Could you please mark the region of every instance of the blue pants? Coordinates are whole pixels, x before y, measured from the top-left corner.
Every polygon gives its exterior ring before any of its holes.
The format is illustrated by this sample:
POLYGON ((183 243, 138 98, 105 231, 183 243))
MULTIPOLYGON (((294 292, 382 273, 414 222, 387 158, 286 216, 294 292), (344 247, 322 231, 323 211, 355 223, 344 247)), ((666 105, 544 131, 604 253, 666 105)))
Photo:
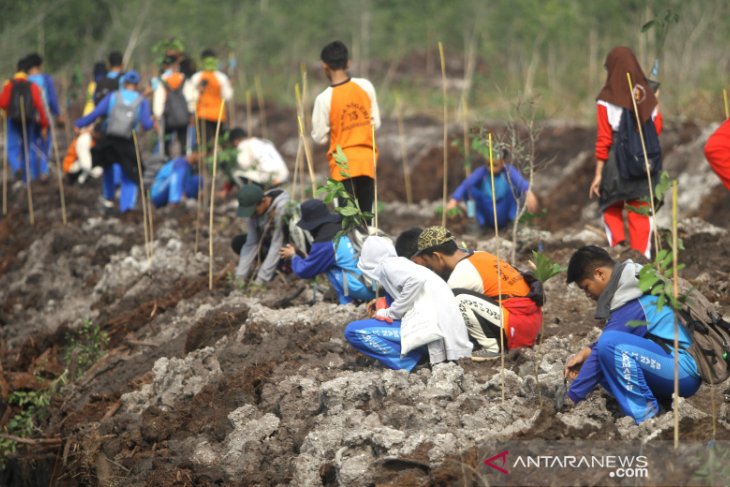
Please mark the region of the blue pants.
POLYGON ((134 208, 136 204, 137 195, 139 182, 133 180, 126 175, 119 164, 115 164, 105 167, 102 179, 102 193, 104 198, 108 200, 113 201, 115 197, 116 188, 121 185, 120 196, 120 212, 123 213, 134 208))
POLYGON ((158 209, 168 204, 175 204, 181 201, 183 194, 189 198, 197 198, 199 182, 199 175, 191 175, 191 166, 184 160, 177 159, 173 164, 173 168, 169 177, 161 181, 155 181, 151 188, 151 200, 158 209))
POLYGON ((35 137, 30 141, 35 145, 29 149, 35 153, 37 162, 36 167, 37 174, 32 173, 35 168, 31 167, 31 174, 33 179, 35 179, 39 176, 47 176, 49 171, 48 167, 52 144, 50 132, 50 128, 45 140, 40 136, 40 132, 37 127, 35 131, 35 137))
MULTIPOLYGON (((26 170, 25 147, 22 134, 22 126, 16 124, 8 120, 7 127, 7 142, 8 162, 12 175, 21 172, 23 181, 26 180, 25 176, 26 170)), ((34 180, 38 178, 40 174, 46 174, 48 171, 46 162, 45 172, 42 172, 42 163, 38 155, 39 151, 34 148, 34 143, 40 139, 40 129, 35 123, 30 123, 26 125, 28 148, 28 164, 30 168, 31 179, 34 180)))
POLYGON ((371 318, 350 323, 346 326, 344 334, 347 341, 356 349, 362 353, 376 359, 389 368, 397 370, 405 370, 410 371, 416 366, 418 362, 428 354, 427 347, 422 347, 412 351, 401 358, 400 327, 400 320, 389 323, 371 318))
MULTIPOLYGON (((596 349, 604 379, 602 383, 617 400, 623 412, 636 420, 637 424, 656 415, 660 409, 657 399, 670 399, 673 393, 674 357, 655 342, 629 333, 606 331, 599 338, 596 349)), ((679 378, 679 392, 681 397, 689 397, 697 391, 702 383, 700 377, 690 373, 682 367, 683 357, 680 357, 679 378)))

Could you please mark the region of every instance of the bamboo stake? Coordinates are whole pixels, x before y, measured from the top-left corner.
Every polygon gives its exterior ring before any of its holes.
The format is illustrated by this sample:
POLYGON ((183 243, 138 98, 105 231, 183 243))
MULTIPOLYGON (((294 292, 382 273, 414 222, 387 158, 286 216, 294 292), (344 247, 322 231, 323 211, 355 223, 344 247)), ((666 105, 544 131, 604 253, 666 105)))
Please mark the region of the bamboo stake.
POLYGON ((149 246, 149 236, 147 222, 147 210, 145 192, 140 153, 139 148, 138 141, 135 128, 132 132, 138 171, 139 186, 142 210, 143 214, 143 221, 145 245, 145 252, 149 261, 151 258, 149 246))
POLYGON ((378 185, 377 162, 376 152, 375 133, 375 125, 371 120, 372 149, 373 160, 374 174, 374 206, 373 210, 374 220, 374 225, 377 230, 379 228, 378 219, 378 185))
POLYGON ((199 246, 200 225, 202 205, 203 204, 202 195, 204 190, 203 171, 203 160, 204 162, 203 152, 201 144, 201 138, 199 120, 196 107, 194 114, 196 143, 198 152, 198 174, 199 176, 196 215, 195 236, 195 252, 197 253, 199 246))
POLYGON ((24 154, 26 173, 26 183, 28 202, 30 224, 34 225, 35 222, 32 197, 31 180, 29 156, 29 150, 27 132, 24 102, 22 94, 20 100, 21 119, 23 143, 24 145, 24 154))
POLYGON ((401 150, 401 154, 403 171, 405 188, 407 202, 408 206, 412 204, 412 190, 410 169, 408 163, 404 129, 404 125, 402 109, 402 103, 400 97, 396 94, 397 119, 399 132, 401 150))
MULTIPOLYGON (((496 247, 497 269, 498 303, 500 311, 500 342, 501 364, 501 371, 500 371, 502 391, 501 392, 501 399, 504 404, 505 398, 505 377, 504 373, 505 367, 504 338, 504 319, 502 307, 501 274, 501 264, 499 232, 497 212, 493 210, 496 247)), ((492 196, 493 209, 497 209, 496 202, 494 176, 492 145, 492 135, 490 131, 488 135, 490 173, 490 180, 492 196)))
POLYGON ((219 111, 216 128, 213 152, 213 165, 211 181, 209 228, 209 289, 213 290, 213 266, 214 262, 213 247, 214 232, 213 219, 213 215, 215 198, 213 196, 215 192, 215 185, 217 164, 218 144, 221 122, 225 105, 225 100, 222 100, 219 111))
POLYGON ((263 90, 260 78, 257 74, 254 79, 254 83, 256 92, 260 120, 261 134, 264 139, 268 139, 267 119, 266 118, 265 102, 263 94, 263 90))
POLYGON ((246 89, 245 95, 246 109, 247 123, 246 121, 247 132, 249 136, 253 136, 253 129, 252 110, 251 91, 246 89))
MULTIPOLYGON (((66 210, 64 189, 63 182, 63 169, 60 161, 57 144, 57 139, 55 134, 54 123, 50 120, 50 135, 55 157, 56 168, 58 175, 58 184, 62 213, 62 221, 65 226, 67 223, 67 214, 66 210)), ((46 113, 50 115, 50 111, 45 103, 46 113)))
POLYGON ((464 156, 466 162, 465 167, 466 176, 469 177, 472 169, 470 157, 469 134, 468 105, 468 103, 465 96, 462 100, 462 122, 463 134, 464 156))
POLYGON ((2 207, 3 215, 7 215, 7 184, 8 176, 7 172, 8 166, 8 151, 7 147, 8 141, 8 135, 7 118, 4 111, 2 115, 3 123, 3 133, 4 137, 3 148, 3 157, 2 180, 2 187, 3 191, 2 202, 2 207))
POLYGON ((627 78, 630 90, 631 97, 640 137, 645 164, 649 188, 651 212, 650 218, 651 222, 651 230, 654 237, 655 247, 655 252, 661 251, 661 246, 658 234, 655 228, 655 215, 654 192, 653 184, 651 174, 651 170, 646 148, 643 132, 642 124, 634 95, 634 86, 633 86, 630 73, 627 72, 627 78))
MULTIPOLYGON (((679 446, 679 365, 678 361, 679 343, 678 344, 679 329, 678 318, 675 311, 674 322, 674 394, 673 399, 674 421, 674 447, 676 450, 679 446)), ((673 265, 673 290, 675 303, 677 303, 679 298, 678 265, 678 248, 677 225, 677 210, 678 188, 677 181, 675 179, 672 185, 672 193, 673 197, 672 206, 672 243, 673 265)))
POLYGON ((302 119, 298 116, 298 120, 300 132, 300 136, 302 140, 306 160, 309 173, 312 192, 312 198, 316 193, 316 184, 315 175, 313 167, 311 150, 308 144, 308 142, 304 133, 304 128, 302 119))
POLYGON ((723 94, 724 106, 725 116, 726 120, 730 118, 730 113, 728 105, 728 98, 727 89, 723 88, 723 94))
POLYGON ((148 208, 147 212, 149 229, 150 241, 150 255, 154 258, 154 237, 153 214, 153 207, 151 195, 151 192, 148 188, 147 193, 147 206, 148 208))
POLYGON ((446 223, 446 216, 448 177, 448 135, 447 116, 448 116, 446 76, 445 69, 445 62, 442 42, 440 40, 438 44, 441 66, 442 79, 443 101, 443 119, 444 123, 443 136, 443 148, 444 152, 443 159, 443 188, 442 211, 442 226, 445 227, 446 223))

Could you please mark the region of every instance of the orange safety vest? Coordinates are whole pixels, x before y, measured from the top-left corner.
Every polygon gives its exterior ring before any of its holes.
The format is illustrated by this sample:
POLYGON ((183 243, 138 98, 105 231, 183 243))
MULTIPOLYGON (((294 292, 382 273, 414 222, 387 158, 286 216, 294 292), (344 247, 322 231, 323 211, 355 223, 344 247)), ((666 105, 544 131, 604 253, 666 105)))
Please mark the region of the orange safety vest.
MULTIPOLYGON (((332 87, 332 94, 330 112, 330 144, 327 156, 329 164, 331 177, 339 182, 345 179, 340 173, 340 169, 333 158, 338 144, 348 158, 348 177, 367 176, 374 179, 375 173, 373 152, 372 119, 372 109, 370 97, 356 82, 348 81, 342 84, 332 87)), ((375 146, 375 158, 379 152, 375 146)))
MULTIPOLYGON (((221 87, 217 77, 213 71, 202 71, 198 84, 205 84, 205 88, 200 93, 197 105, 197 114, 199 119, 216 122, 218 118, 222 101, 221 87)), ((226 113, 224 109, 221 120, 222 122, 226 122, 226 113)))

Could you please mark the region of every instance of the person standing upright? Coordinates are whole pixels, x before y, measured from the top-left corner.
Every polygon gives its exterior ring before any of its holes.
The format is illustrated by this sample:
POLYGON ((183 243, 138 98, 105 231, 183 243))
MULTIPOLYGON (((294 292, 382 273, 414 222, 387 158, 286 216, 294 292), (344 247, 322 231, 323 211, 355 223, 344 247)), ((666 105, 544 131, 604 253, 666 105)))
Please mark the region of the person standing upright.
MULTIPOLYGON (((342 182, 350 195, 357 199, 361 210, 366 213, 372 211, 374 196, 375 161, 377 157, 377 148, 374 144, 372 128, 379 129, 381 121, 375 90, 371 82, 362 78, 351 78, 348 72, 351 64, 346 45, 340 41, 334 41, 324 47, 321 52, 322 67, 331 84, 315 100, 312 118, 312 137, 315 142, 321 144, 329 143, 327 154, 331 178, 342 182), (347 177, 343 176, 334 158, 337 146, 341 147, 348 160, 347 177)), ((342 200, 337 203, 343 205, 342 200)))
MULTIPOLYGON (((630 247, 650 259, 651 249, 652 220, 649 216, 630 210, 647 206, 650 193, 647 178, 627 179, 621 176, 616 157, 616 146, 621 118, 625 114, 635 117, 631 93, 626 74, 630 73, 634 89, 633 94, 642 124, 652 118, 657 134, 661 133, 662 120, 657 108, 658 103, 649 83, 632 51, 626 47, 616 47, 608 54, 605 64, 607 72, 607 79, 597 98, 597 135, 595 148, 596 166, 595 175, 589 190, 589 197, 597 196, 609 243, 612 247, 626 242, 623 213, 624 207, 628 210, 627 215, 630 247)), ((653 181, 654 185, 659 181, 657 176, 653 181)))
MULTIPOLYGON (((54 123, 54 120, 63 123, 60 115, 58 102, 52 77, 46 73, 42 73, 42 66, 43 60, 41 56, 35 52, 26 57, 28 72, 28 79, 40 88, 46 113, 49 118, 49 124, 54 123)), ((48 161, 51 156, 52 142, 50 137, 42 138, 39 133, 35 140, 30 140, 33 146, 30 150, 36 151, 37 155, 39 175, 42 179, 48 176, 48 161)))
MULTIPOLYGON (((218 60, 214 51, 207 49, 202 52, 202 70, 194 74, 191 80, 193 88, 191 94, 197 113, 201 141, 206 144, 214 139, 216 127, 221 105, 225 100, 226 104, 231 101, 233 96, 233 89, 229 79, 225 74, 218 70, 218 60)), ((224 109, 221 119, 222 128, 226 125, 227 116, 224 109)))

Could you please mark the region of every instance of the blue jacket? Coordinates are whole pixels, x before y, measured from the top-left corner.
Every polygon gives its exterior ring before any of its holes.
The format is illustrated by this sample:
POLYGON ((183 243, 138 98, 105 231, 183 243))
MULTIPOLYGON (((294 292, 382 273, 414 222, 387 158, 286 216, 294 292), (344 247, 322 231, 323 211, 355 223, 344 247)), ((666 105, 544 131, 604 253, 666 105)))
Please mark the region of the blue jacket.
MULTIPOLYGON (((126 104, 131 104, 138 96, 142 96, 138 91, 123 89, 109 93, 102 99, 92 112, 81 118, 75 121, 75 125, 78 129, 90 125, 100 118, 108 116, 117 100, 120 95, 126 104)), ((147 99, 143 99, 139 107, 138 116, 138 121, 144 130, 150 130, 153 126, 149 101, 147 99)))
MULTIPOLYGON (((644 337, 650 334, 668 341, 674 341, 674 312, 670 306, 665 304, 659 312, 656 305, 658 297, 650 295, 644 295, 628 302, 611 313, 602 331, 616 331, 628 333, 644 337), (645 326, 630 327, 626 324, 633 320, 647 322, 645 326)), ((577 377, 572 384, 567 395, 575 402, 585 399, 594 388, 601 383, 602 373, 598 359, 598 354, 595 350, 597 341, 590 345, 592 352, 583 364, 577 377)), ((690 374, 700 376, 695 362, 687 350, 693 341, 684 326, 679 326, 679 366, 690 374)))
MULTIPOLYGON (((516 217, 518 206, 518 199, 522 198, 529 189, 529 184, 516 168, 507 162, 500 174, 495 174, 495 190, 498 224, 501 227, 507 224, 516 217)), ((477 169, 457 187, 452 196, 457 202, 469 198, 475 202, 477 223, 481 226, 493 228, 494 224, 494 217, 492 208, 491 179, 487 165, 483 165, 477 169)))
POLYGON ((354 300, 366 301, 374 298, 374 293, 360 279, 361 273, 357 267, 357 255, 348 237, 343 235, 337 244, 331 240, 315 241, 312 245, 309 255, 305 258, 294 256, 291 263, 293 272, 300 278, 311 279, 319 274, 326 273, 338 296, 339 304, 347 304, 354 300))
POLYGON ((57 97, 53 81, 50 75, 43 73, 28 76, 29 80, 40 87, 46 104, 52 115, 55 117, 59 117, 59 109, 57 97))

